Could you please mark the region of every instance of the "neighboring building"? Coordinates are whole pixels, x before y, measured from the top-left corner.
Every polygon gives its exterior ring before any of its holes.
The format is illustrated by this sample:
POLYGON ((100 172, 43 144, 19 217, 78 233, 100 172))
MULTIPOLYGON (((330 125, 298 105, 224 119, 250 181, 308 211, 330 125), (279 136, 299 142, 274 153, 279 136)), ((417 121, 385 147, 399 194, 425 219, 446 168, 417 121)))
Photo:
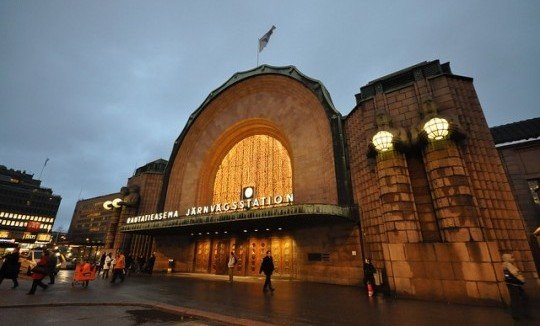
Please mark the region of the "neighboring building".
POLYGON ((524 218, 526 231, 529 237, 535 260, 537 272, 540 267, 540 257, 539 238, 532 233, 540 227, 540 118, 536 118, 493 127, 491 130, 495 143, 504 164, 517 201, 524 218))
POLYGON ((79 200, 76 204, 67 237, 71 245, 84 245, 102 247, 106 244, 107 237, 110 233, 114 234, 116 230, 110 231, 111 227, 113 227, 114 211, 104 209, 104 203, 120 197, 119 192, 87 199, 79 200))
POLYGON ((125 236, 118 230, 123 224, 124 216, 132 216, 156 211, 162 185, 163 173, 167 165, 167 160, 159 159, 136 169, 135 174, 127 181, 127 186, 122 188, 121 192, 91 198, 78 201, 76 205, 67 237, 70 244, 96 247, 92 252, 96 252, 102 249, 108 252, 114 252, 120 249, 137 256, 142 255, 146 257, 150 255, 152 248, 152 237, 143 235, 125 236), (130 195, 130 189, 136 194, 136 199, 133 207, 127 207, 124 203, 130 195))
POLYGON ((53 194, 51 189, 41 187, 41 181, 34 179, 32 175, 22 171, 13 170, 1 165, 0 166, 0 246, 19 244, 23 247, 30 247, 45 245, 51 241, 51 232, 58 210, 61 201, 61 197, 53 194))
MULTIPOLYGON (((163 177, 168 161, 159 159, 136 169, 135 174, 127 181, 127 188, 132 189, 137 189, 140 198, 135 212, 128 216, 149 214, 156 211, 163 182, 163 177)), ((146 235, 133 235, 129 234, 124 236, 120 231, 121 226, 125 224, 125 220, 120 220, 115 238, 116 242, 115 249, 121 249, 135 256, 141 256, 149 257, 152 250, 152 236, 146 235)))
POLYGON ((166 270, 171 260, 175 271, 225 274, 228 251, 233 250, 241 257, 235 272, 240 275, 258 275, 259 265, 267 250, 273 251, 277 277, 341 284, 360 284, 362 279, 362 260, 370 257, 382 271, 389 289, 399 295, 451 301, 502 301, 508 294, 503 279, 500 253, 511 251, 515 254, 518 266, 528 278, 538 280, 522 218, 475 92, 471 78, 452 74, 449 64, 432 61, 422 63, 370 82, 356 96, 358 105, 344 118, 334 107, 326 89, 319 81, 306 77, 294 67, 273 67, 265 65, 237 74, 213 92, 192 115, 175 143, 165 172, 161 191, 142 191, 133 177, 130 181, 134 187, 125 195, 132 204, 120 213, 119 230, 126 233, 123 244, 130 234, 152 236, 157 253, 156 270, 166 270), (148 195, 152 204, 136 211, 139 196, 142 204, 148 195), (156 195, 160 201, 154 209, 156 195))

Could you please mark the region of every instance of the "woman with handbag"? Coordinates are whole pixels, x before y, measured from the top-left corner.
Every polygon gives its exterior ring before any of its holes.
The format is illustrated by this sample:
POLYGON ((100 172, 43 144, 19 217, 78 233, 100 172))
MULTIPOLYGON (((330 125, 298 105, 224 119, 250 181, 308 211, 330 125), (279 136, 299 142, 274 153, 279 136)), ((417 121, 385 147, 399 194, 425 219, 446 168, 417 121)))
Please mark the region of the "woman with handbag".
POLYGON ((49 252, 45 251, 36 266, 32 270, 32 277, 33 281, 31 289, 27 294, 32 296, 36 290, 38 285, 45 290, 48 286, 41 281, 48 275, 48 253, 49 252))

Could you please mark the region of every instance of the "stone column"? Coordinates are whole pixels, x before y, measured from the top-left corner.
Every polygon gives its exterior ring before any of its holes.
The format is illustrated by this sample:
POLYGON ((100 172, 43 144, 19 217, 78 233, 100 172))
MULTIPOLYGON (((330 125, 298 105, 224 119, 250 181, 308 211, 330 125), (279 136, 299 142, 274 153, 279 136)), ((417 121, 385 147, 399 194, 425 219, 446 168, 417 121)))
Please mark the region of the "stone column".
POLYGON ((422 238, 414 204, 414 198, 410 182, 406 159, 404 155, 395 151, 379 153, 377 157, 377 170, 380 193, 380 200, 382 204, 382 217, 388 238, 389 243, 412 243, 421 242, 422 238))
POLYGON ((433 201, 440 228, 443 234, 443 240, 449 242, 483 241, 484 239, 481 229, 479 226, 479 220, 473 195, 468 176, 457 145, 451 140, 441 140, 439 141, 429 142, 424 152, 426 171, 429 179, 432 192, 433 201))

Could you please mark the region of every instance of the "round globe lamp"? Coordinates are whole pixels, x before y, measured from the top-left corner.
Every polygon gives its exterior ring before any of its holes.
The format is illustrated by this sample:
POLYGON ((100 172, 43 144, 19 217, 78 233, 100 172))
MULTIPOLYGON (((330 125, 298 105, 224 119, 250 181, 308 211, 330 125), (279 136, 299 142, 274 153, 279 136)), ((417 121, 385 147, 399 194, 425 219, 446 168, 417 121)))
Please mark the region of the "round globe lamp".
POLYGON ((431 119, 425 123, 423 128, 427 135, 428 139, 433 140, 441 140, 445 138, 449 135, 449 122, 445 119, 436 117, 431 119))
POLYGON ((393 149, 393 136, 390 132, 386 131, 379 131, 374 136, 373 135, 372 142, 376 150, 380 152, 385 152, 393 149))

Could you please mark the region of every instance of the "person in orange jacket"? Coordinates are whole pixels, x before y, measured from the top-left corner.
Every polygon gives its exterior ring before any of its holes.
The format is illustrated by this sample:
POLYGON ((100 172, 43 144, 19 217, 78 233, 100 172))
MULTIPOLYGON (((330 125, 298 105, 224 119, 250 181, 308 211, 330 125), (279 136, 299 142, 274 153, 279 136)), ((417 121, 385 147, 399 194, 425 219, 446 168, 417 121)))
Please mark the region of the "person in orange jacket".
POLYGON ((124 273, 125 265, 125 257, 122 252, 123 251, 118 251, 118 252, 115 259, 116 262, 114 266, 113 275, 111 282, 111 283, 115 283, 116 277, 120 277, 122 283, 124 281, 125 277, 124 273))
MULTIPOLYGON (((89 261, 85 261, 85 262, 82 266, 81 270, 81 274, 85 277, 90 277, 90 276, 92 272, 92 266, 89 261)), ((83 281, 83 287, 88 287, 89 281, 90 280, 87 280, 83 281)))
POLYGON ((47 251, 44 252, 37 264, 37 266, 33 269, 32 276, 33 282, 30 291, 26 294, 30 295, 34 295, 38 285, 45 290, 49 287, 41 281, 48 275, 48 258, 49 256, 47 251))

